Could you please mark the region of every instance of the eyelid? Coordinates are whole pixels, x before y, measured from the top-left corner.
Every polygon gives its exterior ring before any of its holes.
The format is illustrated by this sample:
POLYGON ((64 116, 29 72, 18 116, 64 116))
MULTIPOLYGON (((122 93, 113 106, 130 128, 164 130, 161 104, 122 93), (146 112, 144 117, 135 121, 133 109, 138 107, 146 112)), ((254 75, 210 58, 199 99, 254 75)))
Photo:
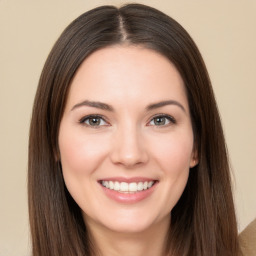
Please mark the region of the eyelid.
MULTIPOLYGON (((167 118, 170 122, 171 124, 175 124, 177 123, 176 119, 172 116, 168 114, 166 114, 160 113, 162 114, 157 114, 150 118, 150 119, 147 124, 150 126, 150 124, 149 124, 153 119, 158 118, 167 118)), ((161 126, 164 127, 168 126, 170 124, 165 124, 167 125, 159 125, 161 128, 161 126)))
POLYGON ((83 117, 79 119, 79 123, 86 126, 94 128, 99 128, 103 126, 108 126, 109 124, 109 123, 104 116, 97 114, 88 114, 90 115, 83 116, 83 117), (85 121, 86 121, 90 118, 99 118, 103 120, 106 124, 107 125, 92 126, 85 123, 85 121))
MULTIPOLYGON (((110 125, 109 123, 104 116, 97 114, 88 114, 90 115, 83 116, 83 117, 79 119, 79 123, 86 126, 94 128, 99 128, 103 126, 107 126, 110 125), (103 120, 106 124, 102 125, 98 125, 93 126, 85 123, 89 118, 99 118, 103 120)), ((151 126, 150 124, 153 120, 153 119, 158 118, 165 118, 169 120, 171 124, 176 124, 176 119, 172 116, 168 114, 166 114, 160 113, 162 114, 157 114, 151 117, 149 121, 147 122, 147 126, 151 126)), ((160 126, 165 127, 169 125, 169 123, 164 125, 160 125, 158 126, 162 127, 160 126)), ((152 126, 156 126, 157 125, 152 125, 152 126)))

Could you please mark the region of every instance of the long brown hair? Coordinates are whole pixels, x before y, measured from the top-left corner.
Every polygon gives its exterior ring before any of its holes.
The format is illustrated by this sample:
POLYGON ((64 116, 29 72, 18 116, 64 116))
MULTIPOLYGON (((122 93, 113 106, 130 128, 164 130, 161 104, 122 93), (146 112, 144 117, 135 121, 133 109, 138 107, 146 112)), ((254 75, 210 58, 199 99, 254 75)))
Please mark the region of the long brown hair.
POLYGON ((186 89, 191 115, 196 147, 198 151, 199 164, 190 170, 190 174, 187 185, 183 194, 171 213, 172 217, 167 252, 174 256, 238 256, 237 229, 231 187, 230 174, 225 143, 220 119, 210 81, 204 62, 194 42, 185 30, 174 20, 156 9, 140 4, 130 4, 119 8, 111 6, 102 6, 82 14, 67 27, 55 44, 48 57, 41 75, 35 99, 30 129, 29 150, 28 183, 29 213, 32 239, 32 248, 33 256, 69 255, 76 256, 92 255, 93 248, 79 207, 72 198, 68 192, 63 181, 61 166, 58 160, 58 131, 71 81, 80 65, 87 56, 98 49, 115 44, 139 45, 156 51, 167 57, 176 67, 183 79, 186 89))

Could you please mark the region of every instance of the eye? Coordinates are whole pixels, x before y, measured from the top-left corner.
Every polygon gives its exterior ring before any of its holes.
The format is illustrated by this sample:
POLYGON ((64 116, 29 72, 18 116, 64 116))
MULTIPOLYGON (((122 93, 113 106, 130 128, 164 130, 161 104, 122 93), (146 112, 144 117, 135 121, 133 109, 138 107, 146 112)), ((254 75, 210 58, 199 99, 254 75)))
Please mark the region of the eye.
POLYGON ((170 124, 171 123, 175 124, 176 122, 176 120, 172 117, 168 115, 160 115, 156 116, 152 119, 150 120, 149 125, 158 126, 165 126, 170 124))
POLYGON ((80 119, 79 123, 84 124, 87 126, 93 127, 97 128, 95 127, 105 126, 109 124, 104 120, 105 119, 101 116, 95 115, 89 115, 91 116, 82 117, 84 118, 80 119))

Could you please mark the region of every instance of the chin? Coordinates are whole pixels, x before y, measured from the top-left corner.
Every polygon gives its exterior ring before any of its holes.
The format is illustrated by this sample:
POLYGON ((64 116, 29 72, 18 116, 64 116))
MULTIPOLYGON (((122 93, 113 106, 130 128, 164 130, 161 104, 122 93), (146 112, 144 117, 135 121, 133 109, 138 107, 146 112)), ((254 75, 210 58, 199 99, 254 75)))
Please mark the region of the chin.
MULTIPOLYGON (((124 214, 120 213, 116 214, 106 215, 102 218, 104 216, 98 216, 99 218, 93 220, 91 219, 89 224, 96 224, 99 228, 103 228, 107 231, 123 234, 133 234, 153 231, 159 227, 159 225, 164 225, 169 226, 170 220, 170 213, 166 217, 155 215, 149 215, 145 213, 135 211, 131 213, 131 212, 124 214)), ((86 223, 88 220, 85 219, 86 223)))
POLYGON ((135 221, 127 222, 118 222, 120 221, 113 223, 112 225, 108 225, 108 228, 114 232, 129 234, 134 233, 140 233, 145 231, 151 228, 152 227, 152 223, 140 222, 135 221))

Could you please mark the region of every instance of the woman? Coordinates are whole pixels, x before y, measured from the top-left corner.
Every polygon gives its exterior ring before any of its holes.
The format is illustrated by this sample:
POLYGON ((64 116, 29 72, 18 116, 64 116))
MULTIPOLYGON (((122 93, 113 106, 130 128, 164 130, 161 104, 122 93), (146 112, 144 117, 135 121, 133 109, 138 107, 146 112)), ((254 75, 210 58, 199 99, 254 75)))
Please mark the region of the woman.
POLYGON ((132 4, 121 7, 103 6, 92 10, 80 16, 67 27, 54 46, 43 69, 35 99, 30 131, 28 188, 30 221, 32 237, 33 255, 145 255, 200 256, 238 255, 237 229, 232 196, 226 148, 218 111, 205 65, 195 44, 185 30, 174 20, 155 9, 139 4, 132 4))

